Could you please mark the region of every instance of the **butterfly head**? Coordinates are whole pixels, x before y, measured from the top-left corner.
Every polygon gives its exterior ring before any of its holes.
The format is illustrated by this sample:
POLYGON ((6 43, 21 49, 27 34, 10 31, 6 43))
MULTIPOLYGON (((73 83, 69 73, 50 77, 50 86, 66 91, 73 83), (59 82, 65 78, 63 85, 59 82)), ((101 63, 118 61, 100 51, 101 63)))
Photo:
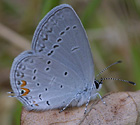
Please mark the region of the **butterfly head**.
POLYGON ((97 90, 98 91, 101 89, 103 81, 101 80, 103 79, 97 80, 95 78, 94 83, 95 87, 97 90))

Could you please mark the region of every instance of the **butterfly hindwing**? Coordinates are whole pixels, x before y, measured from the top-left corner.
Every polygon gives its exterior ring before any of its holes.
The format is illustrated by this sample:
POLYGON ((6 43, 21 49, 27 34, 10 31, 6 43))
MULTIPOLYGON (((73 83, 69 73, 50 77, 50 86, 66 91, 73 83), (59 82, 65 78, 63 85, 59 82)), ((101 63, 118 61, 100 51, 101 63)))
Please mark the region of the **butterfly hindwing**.
POLYGON ((19 100, 25 104, 25 107, 30 110, 31 109, 44 110, 46 109, 59 108, 64 106, 76 95, 77 91, 82 89, 84 88, 79 87, 79 83, 83 82, 81 78, 73 71, 64 65, 63 64, 51 59, 52 58, 42 56, 42 55, 34 53, 33 51, 25 51, 17 57, 13 63, 13 66, 11 70, 11 84, 16 96, 19 100), (60 101, 55 101, 58 100, 60 101))

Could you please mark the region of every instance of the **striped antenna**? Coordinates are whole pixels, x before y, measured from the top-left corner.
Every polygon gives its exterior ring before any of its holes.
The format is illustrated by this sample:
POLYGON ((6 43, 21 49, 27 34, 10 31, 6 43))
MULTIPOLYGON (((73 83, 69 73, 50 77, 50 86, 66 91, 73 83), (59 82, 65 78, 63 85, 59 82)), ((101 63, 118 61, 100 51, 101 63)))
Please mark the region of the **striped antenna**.
POLYGON ((122 62, 120 59, 119 61, 118 61, 114 63, 113 63, 107 67, 105 68, 100 72, 98 72, 100 73, 96 75, 95 79, 101 74, 109 68, 114 65, 122 62))
POLYGON ((120 81, 129 83, 133 85, 135 85, 137 84, 131 81, 125 80, 124 80, 116 78, 101 78, 101 81, 106 80, 119 80, 120 81))

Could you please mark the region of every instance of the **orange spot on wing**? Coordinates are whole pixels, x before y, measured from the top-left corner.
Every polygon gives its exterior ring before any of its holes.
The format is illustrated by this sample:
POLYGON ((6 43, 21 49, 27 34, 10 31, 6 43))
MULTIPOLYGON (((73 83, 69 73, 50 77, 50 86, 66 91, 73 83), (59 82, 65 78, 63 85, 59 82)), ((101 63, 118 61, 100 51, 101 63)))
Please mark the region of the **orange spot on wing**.
POLYGON ((35 104, 35 106, 40 106, 37 104, 35 104))
POLYGON ((22 80, 21 83, 22 81, 21 87, 24 87, 26 85, 26 81, 22 80))
POLYGON ((22 96, 26 96, 30 91, 29 89, 25 88, 20 88, 24 90, 25 90, 24 94, 22 94, 22 96))
POLYGON ((33 101, 34 105, 36 106, 40 106, 37 104, 34 104, 37 102, 33 101))

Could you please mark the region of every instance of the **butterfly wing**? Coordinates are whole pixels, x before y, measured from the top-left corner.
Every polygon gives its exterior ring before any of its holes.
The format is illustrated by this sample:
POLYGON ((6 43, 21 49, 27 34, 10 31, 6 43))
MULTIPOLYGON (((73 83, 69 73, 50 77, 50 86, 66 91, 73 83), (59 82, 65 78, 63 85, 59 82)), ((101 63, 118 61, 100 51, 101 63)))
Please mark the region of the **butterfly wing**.
POLYGON ((36 51, 38 53, 43 53, 55 60, 62 63, 73 70, 82 78, 84 82, 91 85, 93 81, 94 77, 93 60, 91 52, 88 41, 87 36, 83 27, 77 15, 71 6, 70 6, 66 4, 62 4, 62 5, 56 7, 49 12, 42 20, 39 24, 34 34, 33 40, 32 43, 32 49, 36 51))
POLYGON ((83 91, 87 87, 91 87, 93 80, 94 76, 93 67, 93 61, 89 45, 86 34, 82 25, 78 17, 72 7, 68 5, 65 4, 58 6, 51 10, 42 20, 39 24, 34 34, 32 42, 32 51, 26 51, 19 55, 14 61, 11 70, 11 75, 10 77, 11 81, 11 85, 16 97, 30 110, 33 109, 40 110, 58 108, 66 106, 76 95, 79 92, 83 91))
POLYGON ((75 89, 80 91, 82 88, 79 87, 79 83, 83 83, 82 82, 81 78, 77 75, 75 71, 72 70, 68 67, 61 63, 59 63, 55 60, 52 59, 48 57, 45 57, 39 54, 39 55, 35 53, 32 51, 25 51, 17 57, 15 59, 12 66, 11 71, 11 85, 16 97, 24 104, 26 108, 30 110, 33 109, 40 110, 57 108, 64 107, 74 96, 76 94, 75 89))

